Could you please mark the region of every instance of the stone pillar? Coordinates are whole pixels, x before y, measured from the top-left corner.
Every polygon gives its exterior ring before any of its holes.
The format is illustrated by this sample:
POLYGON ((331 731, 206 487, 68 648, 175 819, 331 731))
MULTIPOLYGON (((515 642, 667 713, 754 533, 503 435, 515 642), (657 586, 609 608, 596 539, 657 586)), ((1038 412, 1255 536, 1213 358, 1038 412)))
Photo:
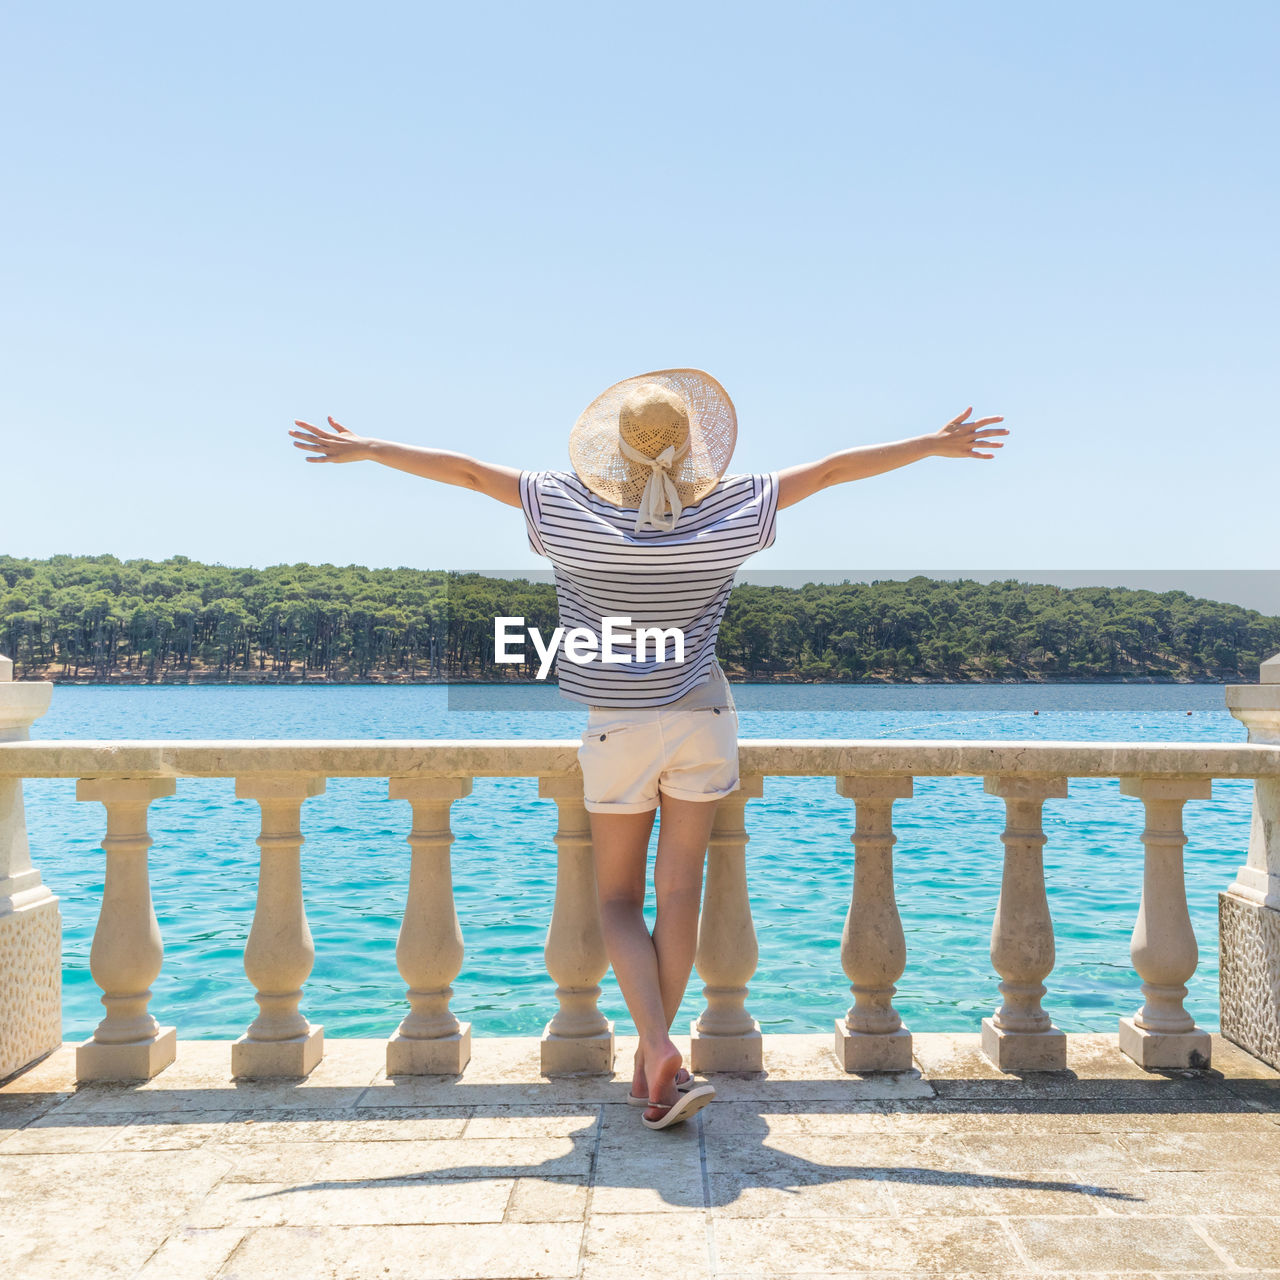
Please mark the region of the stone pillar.
POLYGON ((1183 806, 1188 799, 1211 799, 1211 779, 1121 777, 1121 793, 1142 799, 1147 819, 1142 838, 1145 848, 1143 891, 1131 945, 1132 962, 1141 979, 1145 1003, 1132 1017, 1119 1019, 1119 1049, 1145 1069, 1208 1068, 1211 1055, 1211 1036, 1198 1028, 1184 1006, 1186 983, 1197 969, 1198 949, 1186 902, 1182 849, 1187 842, 1182 823, 1183 806))
MULTIPOLYGON (((0 1081, 42 1057, 61 1045, 61 920, 57 898, 47 889, 30 860, 21 779, 0 777, 0 1081)), ((28 740, 30 725, 49 708, 53 685, 49 682, 13 682, 11 660, 0 654, 0 741, 28 740)))
POLYGON ((408 985, 409 1012, 387 1045, 386 1075, 460 1074, 471 1057, 471 1023, 460 1023, 449 1007, 453 980, 461 970, 464 955, 463 940, 453 896, 450 855, 453 837, 450 825, 450 804, 472 792, 471 778, 425 778, 403 777, 389 779, 389 798, 408 800, 412 807, 410 879, 406 907, 396 949, 397 968, 408 985))
POLYGON ((835 1021, 835 1056, 846 1072, 905 1071, 912 1067, 912 1038, 891 1001, 906 965, 906 946, 894 889, 892 851, 896 839, 892 827, 893 800, 913 796, 912 777, 842 776, 836 779, 838 794, 856 800, 856 828, 852 838, 856 850, 853 892, 841 939, 841 964, 851 983, 854 1003, 843 1020, 835 1021))
POLYGON ((175 793, 175 781, 170 778, 101 777, 78 780, 76 788, 77 800, 102 802, 107 811, 107 831, 102 843, 106 859, 103 898, 91 950, 90 971, 103 993, 101 1000, 107 1013, 92 1035, 76 1049, 76 1078, 78 1082, 148 1080, 175 1060, 176 1028, 160 1026, 149 1012, 150 986, 162 969, 163 945, 150 891, 147 852, 152 843, 147 830, 147 808, 152 800, 175 793))
POLYGON ((300 829, 301 802, 324 791, 323 777, 283 775, 259 775, 236 779, 236 797, 257 800, 261 806, 260 871, 254 918, 245 951, 245 972, 255 989, 260 1012, 245 1034, 232 1044, 232 1076, 237 1077, 303 1077, 323 1058, 323 1028, 311 1025, 300 1010, 301 988, 314 964, 314 946, 306 917, 301 888, 300 851, 303 840, 300 829))
POLYGON ((1046 989, 1044 982, 1055 962, 1054 928, 1047 900, 1042 853, 1046 840, 1042 823, 1043 802, 1050 798, 1067 798, 1068 780, 1063 776, 1039 777, 1009 775, 986 778, 985 792, 1004 798, 1007 822, 1001 837, 1004 848, 1002 884, 991 936, 991 963, 1000 976, 1001 1004, 990 1018, 982 1019, 982 1051, 1002 1071, 1058 1071, 1066 1069, 1066 1038, 1040 1004, 1046 989))
POLYGON ((745 851, 749 838, 743 821, 746 802, 763 794, 763 777, 741 776, 739 789, 719 801, 709 842, 707 874, 694 964, 705 985, 706 1007, 691 1028, 691 1070, 695 1072, 758 1072, 763 1070, 762 1038, 759 1025, 746 1009, 747 984, 757 968, 758 950, 747 886, 745 851))
POLYGON ((554 799, 558 807, 556 891, 544 954, 548 972, 555 983, 559 1009, 544 1029, 540 1046, 541 1073, 547 1076, 605 1074, 613 1071, 614 1026, 599 1009, 600 983, 609 966, 601 922, 588 814, 583 803, 583 783, 580 775, 539 778, 539 797, 554 799))
MULTIPOLYGON (((1220 970, 1220 1019, 1222 1035, 1275 1068, 1280 1068, 1280 774, 1256 779, 1248 856, 1231 886, 1219 898, 1220 970)), ((1248 728, 1248 741, 1280 746, 1280 653, 1261 665, 1259 685, 1227 686, 1226 701, 1230 712, 1248 728)))

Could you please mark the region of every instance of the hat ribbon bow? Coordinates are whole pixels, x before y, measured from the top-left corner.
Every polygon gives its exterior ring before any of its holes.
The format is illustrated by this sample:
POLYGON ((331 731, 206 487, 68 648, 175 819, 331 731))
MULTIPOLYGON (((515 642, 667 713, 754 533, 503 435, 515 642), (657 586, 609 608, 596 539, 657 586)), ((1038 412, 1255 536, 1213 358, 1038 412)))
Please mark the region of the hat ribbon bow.
POLYGON ((633 461, 649 467, 650 474, 641 498, 634 530, 638 534, 647 524, 660 531, 673 531, 683 509, 676 487, 669 474, 670 467, 689 452, 691 438, 687 437, 679 446, 670 445, 655 457, 650 457, 636 450, 620 437, 618 442, 623 455, 633 461))

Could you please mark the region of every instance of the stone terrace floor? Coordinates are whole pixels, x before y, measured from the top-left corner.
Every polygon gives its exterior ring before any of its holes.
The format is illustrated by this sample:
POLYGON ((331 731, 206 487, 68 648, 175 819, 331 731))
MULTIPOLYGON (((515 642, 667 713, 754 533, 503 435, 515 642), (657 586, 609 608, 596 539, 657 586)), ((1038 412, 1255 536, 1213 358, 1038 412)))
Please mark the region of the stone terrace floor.
MULTIPOLYGON (((0 1087, 0 1275, 10 1279, 327 1277, 426 1280, 436 1277, 684 1278, 1113 1275, 1133 1277, 1280 1275, 1280 1075, 1215 1036, 1213 1071, 1146 1074, 1120 1055, 1111 1036, 1071 1036, 1068 1073, 1002 1077, 981 1054, 976 1036, 916 1035, 917 1071, 889 1077, 844 1076, 825 1036, 766 1037, 766 1075, 713 1077, 719 1096, 697 1119, 668 1132, 648 1132, 623 1100, 629 1077, 541 1081, 535 1039, 476 1039, 472 1063, 461 1078, 386 1079, 381 1041, 329 1041, 326 1059, 305 1082, 231 1083, 227 1042, 182 1042, 177 1063, 145 1086, 74 1086, 71 1045, 0 1087)), ((619 1039, 617 1065, 627 1069, 635 1042, 619 1039)))

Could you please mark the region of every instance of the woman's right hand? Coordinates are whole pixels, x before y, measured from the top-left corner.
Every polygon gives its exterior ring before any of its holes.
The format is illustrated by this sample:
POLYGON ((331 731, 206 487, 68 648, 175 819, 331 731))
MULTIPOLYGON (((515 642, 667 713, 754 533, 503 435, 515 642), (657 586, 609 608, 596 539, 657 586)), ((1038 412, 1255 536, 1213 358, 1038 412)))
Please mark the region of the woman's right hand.
POLYGON ((297 419, 295 425, 303 430, 293 430, 288 433, 294 437, 295 447, 315 451, 305 459, 309 462, 347 462, 370 459, 373 455, 372 439, 355 434, 337 422, 331 416, 326 419, 332 430, 326 430, 297 419))

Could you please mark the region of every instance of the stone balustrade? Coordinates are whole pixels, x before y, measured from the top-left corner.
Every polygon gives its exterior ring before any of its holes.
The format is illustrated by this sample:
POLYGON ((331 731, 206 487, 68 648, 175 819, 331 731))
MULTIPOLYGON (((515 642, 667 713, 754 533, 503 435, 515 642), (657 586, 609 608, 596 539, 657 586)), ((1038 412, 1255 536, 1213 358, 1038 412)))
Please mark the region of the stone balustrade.
MULTIPOLYGON (((741 787, 720 804, 712 833, 695 963, 707 1004, 691 1029, 692 1068, 699 1071, 759 1071, 764 1067, 760 1029, 748 1006, 757 952, 747 887, 748 806, 772 776, 824 776, 856 806, 851 899, 840 948, 854 1003, 835 1023, 834 1054, 848 1072, 905 1070, 911 1065, 911 1034, 892 1005, 893 990, 909 962, 893 884, 893 805, 910 802, 915 777, 976 776, 1005 804, 1003 875, 990 943, 999 999, 982 1025, 984 1051, 1002 1070, 1050 1070, 1064 1067, 1064 1036, 1052 1023, 1053 928, 1045 886, 1041 813, 1045 800, 1067 798, 1069 778, 1112 777, 1145 809, 1143 891, 1130 949, 1143 1004, 1118 1026, 1119 1048, 1145 1068, 1205 1067, 1210 1041, 1182 1003, 1198 957, 1183 884, 1183 806, 1210 797, 1213 779, 1255 779, 1254 841, 1224 914, 1241 904, 1269 916, 1249 918, 1257 972, 1247 973, 1223 1032, 1275 1066, 1276 984, 1255 937, 1275 924, 1280 864, 1280 711, 1261 710, 1250 685, 1239 716, 1267 716, 1260 739, 1243 744, 743 740, 740 749, 741 787)), ((306 1075, 324 1055, 323 1033, 305 1017, 304 987, 315 956, 301 892, 302 809, 331 777, 386 777, 389 798, 410 802, 411 873, 395 961, 408 989, 409 1012, 387 1042, 390 1074, 457 1074, 468 1065, 471 1029, 450 1011, 451 984, 462 968, 464 940, 452 899, 450 809, 477 777, 536 776, 540 795, 558 805, 556 892, 545 952, 557 1007, 542 1036, 542 1070, 547 1075, 608 1072, 613 1062, 613 1028, 599 1008, 600 981, 607 970, 575 743, 556 741, 31 741, 13 727, 0 745, 0 888, 11 887, 0 931, 25 901, 56 908, 27 857, 19 784, 23 778, 75 777, 78 798, 106 806, 106 880, 91 962, 107 1014, 78 1054, 81 1079, 147 1079, 173 1060, 174 1033, 148 1012, 149 990, 163 959, 147 878, 147 805, 186 778, 234 778, 236 795, 261 805, 259 890, 244 962, 260 1013, 233 1048, 232 1074, 249 1077, 306 1075)), ((32 971, 48 984, 47 938, 39 957, 29 948, 0 970, 0 1002, 13 1003, 32 971)), ((42 1023, 39 1034, 4 1045, 3 1073, 48 1050, 55 1029, 42 1023)), ((1223 933, 1223 972, 1238 974, 1245 962, 1230 954, 1223 933)), ((26 725, 48 700, 24 693, 26 725)))

